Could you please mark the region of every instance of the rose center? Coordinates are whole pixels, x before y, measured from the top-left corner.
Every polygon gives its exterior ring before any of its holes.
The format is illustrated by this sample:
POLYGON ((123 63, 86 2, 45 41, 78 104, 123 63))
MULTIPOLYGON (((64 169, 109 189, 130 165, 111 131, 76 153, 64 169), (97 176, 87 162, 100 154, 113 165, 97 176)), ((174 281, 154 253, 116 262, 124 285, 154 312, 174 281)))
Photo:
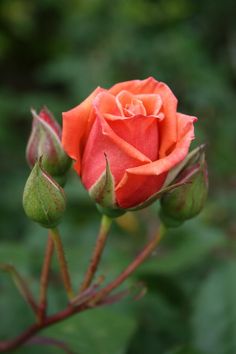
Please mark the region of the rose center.
POLYGON ((146 115, 146 110, 141 100, 134 98, 132 98, 131 102, 126 104, 123 109, 123 111, 126 117, 127 116, 142 115, 146 115))

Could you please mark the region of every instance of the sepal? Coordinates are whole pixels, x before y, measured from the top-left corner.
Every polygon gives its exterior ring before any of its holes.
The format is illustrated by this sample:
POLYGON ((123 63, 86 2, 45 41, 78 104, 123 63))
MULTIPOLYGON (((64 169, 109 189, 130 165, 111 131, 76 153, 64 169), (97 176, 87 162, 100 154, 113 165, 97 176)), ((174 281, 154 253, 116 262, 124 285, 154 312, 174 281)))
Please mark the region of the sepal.
POLYGON ((65 199, 65 195, 63 190, 57 183, 42 167, 42 158, 40 158, 35 164, 27 181, 24 189, 23 198, 23 207, 27 216, 32 220, 38 223, 47 228, 52 228, 56 227, 59 223, 64 213, 66 204, 65 199))
POLYGON ((101 213, 106 215, 110 217, 116 217, 121 215, 125 213, 125 210, 118 208, 116 204, 115 191, 115 185, 114 178, 112 174, 107 156, 104 154, 106 162, 106 169, 100 177, 95 183, 89 190, 89 194, 91 198, 95 201, 98 209, 101 213))

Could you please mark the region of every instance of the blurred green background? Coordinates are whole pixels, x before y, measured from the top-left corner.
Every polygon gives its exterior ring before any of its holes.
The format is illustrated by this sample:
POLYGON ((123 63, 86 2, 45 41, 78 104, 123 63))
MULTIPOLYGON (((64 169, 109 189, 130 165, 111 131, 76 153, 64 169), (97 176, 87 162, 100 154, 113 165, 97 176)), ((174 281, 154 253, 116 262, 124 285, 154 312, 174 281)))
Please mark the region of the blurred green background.
MULTIPOLYGON (((235 0, 70 0, 0 0, 0 7, 0 187, 0 262, 11 262, 25 277, 36 295, 38 291, 38 282, 46 239, 46 231, 26 219, 21 204, 22 192, 29 170, 25 161, 25 148, 31 127, 30 106, 37 109, 46 104, 61 122, 61 113, 78 104, 98 85, 108 87, 119 81, 153 76, 169 85, 179 99, 179 111, 198 116, 196 143, 206 142, 210 182, 210 195, 205 209, 199 217, 170 232, 151 259, 145 263, 126 285, 138 282, 146 284, 148 291, 145 297, 136 302, 129 297, 118 304, 83 313, 43 332, 44 336, 56 338, 66 343, 68 353, 93 354, 236 354, 236 195, 235 140, 236 126, 236 39, 235 0)), ((68 207, 61 229, 74 284, 78 286, 89 259, 99 225, 99 215, 81 186, 73 171, 67 186, 68 207)), ((105 274, 108 279, 116 275, 137 253, 148 237, 144 235, 158 224, 157 205, 123 220, 122 225, 114 225, 102 262, 99 274, 105 274)), ((0 338, 7 338, 20 332, 34 320, 6 273, 0 275, 0 338)), ((49 306, 51 314, 66 305, 66 300, 61 285, 56 262, 54 262, 49 293, 49 306)), ((64 353, 59 347, 30 344, 15 353, 64 353)))

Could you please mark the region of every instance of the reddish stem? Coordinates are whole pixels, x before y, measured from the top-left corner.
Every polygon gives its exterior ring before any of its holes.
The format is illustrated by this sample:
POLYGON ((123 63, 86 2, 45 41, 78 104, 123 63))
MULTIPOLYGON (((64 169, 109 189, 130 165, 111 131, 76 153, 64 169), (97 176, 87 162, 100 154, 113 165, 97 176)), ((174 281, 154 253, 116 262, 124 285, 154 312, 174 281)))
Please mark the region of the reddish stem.
POLYGON ((41 274, 40 283, 39 307, 38 314, 38 318, 39 322, 42 322, 45 316, 47 304, 47 291, 49 279, 49 275, 51 263, 51 261, 54 249, 54 243, 52 237, 50 236, 50 232, 49 232, 46 249, 44 261, 41 274))
POLYGON ((95 294, 93 294, 82 303, 76 306, 68 305, 67 308, 55 314, 48 317, 44 318, 42 323, 38 323, 34 324, 28 328, 25 332, 14 339, 8 341, 0 342, 0 352, 2 352, 14 349, 26 342, 41 330, 46 328, 67 318, 72 316, 77 313, 96 306, 103 304, 102 300, 106 300, 106 296, 110 293, 122 283, 126 280, 128 276, 132 274, 136 269, 151 253, 155 248, 162 236, 164 230, 161 228, 159 233, 149 242, 135 259, 116 279, 95 294))
POLYGON ((12 340, 0 342, 0 352, 3 352, 15 349, 21 345, 26 342, 41 330, 46 328, 67 318, 79 312, 81 312, 90 307, 89 305, 84 303, 76 307, 68 306, 66 309, 61 311, 54 315, 48 317, 44 319, 45 320, 41 323, 36 323, 32 325, 23 333, 14 339, 12 340))
POLYGON ((60 268, 61 275, 66 292, 69 299, 69 300, 73 299, 74 295, 72 287, 71 282, 70 276, 66 260, 63 246, 58 229, 56 228, 50 230, 50 233, 53 240, 56 251, 59 264, 60 268))
POLYGON ((144 248, 134 260, 118 277, 105 287, 99 291, 92 297, 92 301, 89 303, 94 305, 103 299, 110 293, 125 281, 137 268, 140 264, 144 262, 147 257, 151 254, 156 247, 162 237, 164 233, 164 228, 160 228, 160 229, 156 236, 149 242, 147 244, 144 248))
POLYGON ((90 264, 85 275, 83 282, 80 288, 80 292, 82 292, 87 289, 90 285, 93 279, 95 274, 103 252, 106 242, 108 234, 112 221, 112 219, 111 219, 105 215, 102 216, 102 217, 100 229, 95 246, 90 264))

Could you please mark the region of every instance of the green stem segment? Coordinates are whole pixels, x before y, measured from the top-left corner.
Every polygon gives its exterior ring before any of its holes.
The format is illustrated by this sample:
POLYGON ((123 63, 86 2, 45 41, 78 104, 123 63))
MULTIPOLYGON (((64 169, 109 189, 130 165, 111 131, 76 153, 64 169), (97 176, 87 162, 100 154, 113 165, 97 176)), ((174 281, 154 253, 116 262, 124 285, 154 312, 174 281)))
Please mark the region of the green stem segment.
POLYGON ((64 285, 67 295, 70 301, 74 296, 73 292, 69 273, 65 256, 63 246, 58 229, 54 228, 55 229, 50 229, 50 234, 54 242, 54 244, 56 251, 59 264, 60 268, 61 275, 64 285))
POLYGON ((44 261, 41 274, 40 281, 40 285, 39 304, 38 319, 40 323, 44 320, 46 312, 47 302, 47 291, 49 279, 49 275, 52 257, 54 249, 54 243, 52 237, 50 236, 50 232, 49 232, 44 261))
POLYGON ((112 219, 105 215, 103 215, 101 220, 101 224, 99 232, 95 246, 92 256, 90 264, 85 275, 84 279, 80 288, 80 292, 82 292, 87 289, 90 285, 93 279, 95 274, 102 255, 106 242, 110 228, 112 223, 112 219))

